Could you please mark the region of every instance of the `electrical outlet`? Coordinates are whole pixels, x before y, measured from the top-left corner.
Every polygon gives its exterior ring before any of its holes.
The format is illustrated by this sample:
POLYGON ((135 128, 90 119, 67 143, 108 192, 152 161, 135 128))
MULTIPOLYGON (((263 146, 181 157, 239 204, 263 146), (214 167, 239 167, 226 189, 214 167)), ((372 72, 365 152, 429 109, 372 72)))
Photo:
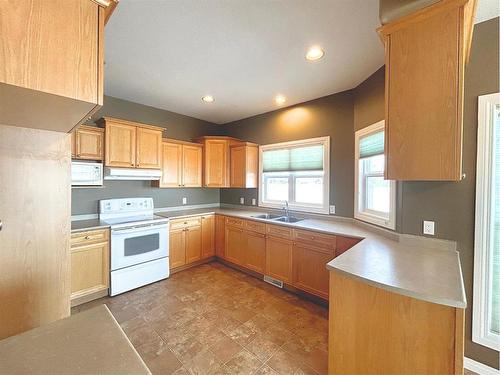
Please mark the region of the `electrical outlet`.
POLYGON ((335 214, 336 210, 335 205, 330 205, 329 209, 329 213, 331 214, 335 214))
POLYGON ((256 204, 256 199, 254 198, 252 198, 252 202, 251 200, 253 206, 257 205, 256 204))
POLYGON ((435 233, 435 222, 433 221, 425 221, 424 219, 423 224, 423 234, 432 235, 436 234, 435 233))
POLYGON ((240 204, 244 205, 243 204, 245 203, 245 201, 244 197, 240 197, 240 204))
POLYGON ((184 197, 182 199, 182 204, 185 205, 187 204, 187 199, 188 198, 184 197))

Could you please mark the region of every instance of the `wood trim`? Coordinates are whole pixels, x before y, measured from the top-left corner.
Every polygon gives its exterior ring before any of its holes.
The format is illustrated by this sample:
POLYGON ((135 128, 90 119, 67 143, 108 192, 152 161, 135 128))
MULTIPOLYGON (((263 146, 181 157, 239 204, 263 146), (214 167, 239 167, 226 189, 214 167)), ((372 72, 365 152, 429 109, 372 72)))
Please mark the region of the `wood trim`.
POLYGON ((195 142, 192 142, 181 140, 170 138, 162 138, 162 141, 168 143, 173 143, 177 144, 194 146, 203 148, 203 144, 195 142))
POLYGON ((170 269, 170 275, 183 271, 187 269, 192 268, 197 266, 215 261, 216 257, 215 256, 211 256, 211 257, 198 260, 188 264, 174 268, 170 269))
POLYGON ((109 288, 106 286, 99 286, 75 293, 71 295, 71 308, 91 301, 97 299, 108 296, 109 292, 109 288))
POLYGON ((98 42, 97 51, 97 103, 100 107, 103 105, 104 91, 104 36, 105 16, 105 12, 104 8, 100 7, 98 9, 97 44, 98 42))
POLYGON ((106 25, 117 6, 119 2, 119 0, 106 0, 109 4, 105 9, 105 16, 104 25, 106 25))
POLYGON ((95 3, 101 7, 105 8, 109 6, 111 1, 114 1, 112 0, 89 0, 95 3))
POLYGON ((118 123, 131 126, 140 127, 153 130, 161 131, 162 133, 167 130, 166 128, 159 126, 142 123, 138 122, 121 119, 116 118, 112 117, 106 117, 106 116, 97 120, 96 122, 99 126, 103 126, 107 122, 118 123))
MULTIPOLYGON (((205 139, 206 140, 226 140, 232 142, 244 142, 240 140, 240 139, 232 137, 226 136, 200 136, 202 137, 193 138, 193 141, 196 143, 203 143, 205 139)), ((230 146, 232 144, 231 142, 230 146)))
POLYGON ((421 9, 391 22, 378 28, 377 32, 384 38, 392 33, 413 23, 421 22, 442 12, 444 12, 454 8, 462 7, 469 1, 477 1, 475 0, 441 0, 436 3, 421 9))
POLYGON ((457 308, 455 316, 455 375, 463 375, 464 365, 464 346, 465 324, 465 310, 457 308))

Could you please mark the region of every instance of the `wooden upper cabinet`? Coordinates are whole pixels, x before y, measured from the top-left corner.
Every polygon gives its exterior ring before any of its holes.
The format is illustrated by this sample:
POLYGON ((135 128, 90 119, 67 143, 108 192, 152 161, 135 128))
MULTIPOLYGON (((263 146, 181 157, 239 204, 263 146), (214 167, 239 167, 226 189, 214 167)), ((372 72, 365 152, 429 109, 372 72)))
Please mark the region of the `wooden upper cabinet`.
POLYGON ((464 70, 471 43, 472 35, 475 0, 450 0, 442 1, 382 26, 378 31, 384 40, 386 52, 386 91, 385 95, 386 113, 386 130, 385 134, 386 150, 386 178, 394 180, 460 180, 462 176, 462 134, 464 70))
POLYGON ((206 258, 211 257, 215 255, 215 215, 211 214, 212 215, 205 215, 201 216, 202 222, 201 226, 202 228, 202 258, 206 258))
POLYGON ((105 127, 105 165, 109 167, 143 168, 154 169, 161 169, 162 149, 162 136, 163 128, 115 118, 107 117, 97 120, 98 124, 105 127))
POLYGON ((185 187, 202 187, 202 145, 198 144, 170 139, 164 139, 162 146, 162 160, 161 165, 162 173, 162 177, 160 181, 153 181, 152 185, 158 187, 172 188, 185 187))
POLYGON ((182 187, 202 187, 202 146, 198 145, 192 145, 184 144, 182 147, 182 187))
POLYGON ((234 144, 230 146, 230 187, 245 188, 258 188, 258 145, 246 142, 239 144, 234 144))
POLYGON ((125 167, 132 168, 136 166, 136 126, 122 123, 106 121, 105 136, 105 165, 112 167, 125 167))
POLYGON ((104 129, 95 127, 82 125, 75 130, 72 134, 72 157, 77 159, 90 160, 103 160, 104 156, 104 129))
POLYGON ((28 1, 0 1, 0 102, 2 106, 0 113, 0 124, 68 132, 85 120, 103 104, 103 70, 104 56, 103 43, 105 11, 101 5, 107 5, 107 1, 79 0, 32 0, 28 1))
POLYGON ((153 181, 153 186, 166 187, 180 187, 182 184, 182 145, 174 143, 167 142, 163 142, 162 147, 162 176, 159 182, 153 181))
POLYGON ((223 187, 229 187, 229 146, 232 138, 226 137, 207 136, 194 140, 203 144, 203 186, 208 187, 214 187, 218 188, 223 187))
POLYGON ((160 130, 147 128, 138 126, 136 132, 137 145, 136 152, 136 168, 155 169, 161 169, 162 143, 162 131, 160 130))

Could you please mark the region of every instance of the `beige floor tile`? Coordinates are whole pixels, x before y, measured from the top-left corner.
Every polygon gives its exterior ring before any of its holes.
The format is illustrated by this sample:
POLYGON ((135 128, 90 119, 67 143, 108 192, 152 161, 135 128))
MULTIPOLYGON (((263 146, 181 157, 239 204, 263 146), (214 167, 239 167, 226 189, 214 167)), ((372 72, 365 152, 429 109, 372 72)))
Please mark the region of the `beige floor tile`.
POLYGON ((244 349, 240 351, 240 352, 224 365, 227 370, 232 374, 248 375, 252 374, 260 368, 263 364, 256 356, 244 349))
POLYGON ((209 348, 211 352, 213 352, 220 362, 225 363, 227 362, 242 350, 242 346, 232 339, 225 335, 221 338, 209 348))

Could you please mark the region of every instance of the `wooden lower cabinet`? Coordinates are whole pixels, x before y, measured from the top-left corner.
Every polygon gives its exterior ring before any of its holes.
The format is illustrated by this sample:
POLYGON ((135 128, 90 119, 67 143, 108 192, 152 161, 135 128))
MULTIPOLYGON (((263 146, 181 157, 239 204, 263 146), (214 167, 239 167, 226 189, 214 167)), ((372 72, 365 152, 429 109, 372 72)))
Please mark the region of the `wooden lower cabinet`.
POLYGON ((314 246, 298 243, 293 244, 293 278, 292 282, 293 286, 297 288, 313 294, 328 300, 329 286, 329 272, 326 268, 326 264, 334 258, 334 251, 314 246))
POLYGON ((342 237, 338 236, 337 239, 336 243, 335 256, 338 256, 348 250, 362 240, 359 238, 346 237, 342 237))
POLYGON ((186 246, 185 244, 186 254, 186 263, 188 264, 200 260, 202 256, 201 248, 202 242, 202 230, 201 226, 194 226, 185 229, 185 237, 186 246))
POLYGON ((212 213, 212 215, 205 215, 201 216, 202 221, 201 222, 202 236, 201 245, 202 251, 202 255, 201 253, 202 258, 206 258, 211 257, 215 255, 215 217, 212 213))
POLYGON ((265 264, 266 254, 266 241, 265 234, 255 232, 251 231, 244 231, 244 240, 245 244, 244 249, 244 266, 256 272, 263 274, 265 273, 265 269, 266 263, 265 264))
POLYGON ((169 248, 169 255, 170 269, 176 268, 182 266, 186 264, 185 238, 185 232, 183 228, 178 229, 170 229, 169 248))
POLYGON ((109 283, 109 275, 110 271, 109 262, 109 231, 106 229, 72 234, 71 243, 71 300, 73 306, 107 294, 109 283))
POLYGON ((292 279, 292 241, 288 239, 272 236, 268 236, 266 242, 266 274, 272 277, 287 283, 291 283, 292 279))
POLYGON ((225 216, 220 215, 216 215, 215 218, 215 250, 216 256, 221 258, 225 258, 225 216))
POLYGON ((225 258, 229 261, 236 264, 244 266, 245 262, 244 260, 245 246, 244 230, 242 228, 230 225, 226 225, 225 238, 225 258))
POLYGON ((191 218, 184 219, 172 220, 170 223, 170 237, 169 241, 170 259, 170 269, 173 269, 184 266, 202 259, 202 232, 201 217, 189 217, 191 218))

